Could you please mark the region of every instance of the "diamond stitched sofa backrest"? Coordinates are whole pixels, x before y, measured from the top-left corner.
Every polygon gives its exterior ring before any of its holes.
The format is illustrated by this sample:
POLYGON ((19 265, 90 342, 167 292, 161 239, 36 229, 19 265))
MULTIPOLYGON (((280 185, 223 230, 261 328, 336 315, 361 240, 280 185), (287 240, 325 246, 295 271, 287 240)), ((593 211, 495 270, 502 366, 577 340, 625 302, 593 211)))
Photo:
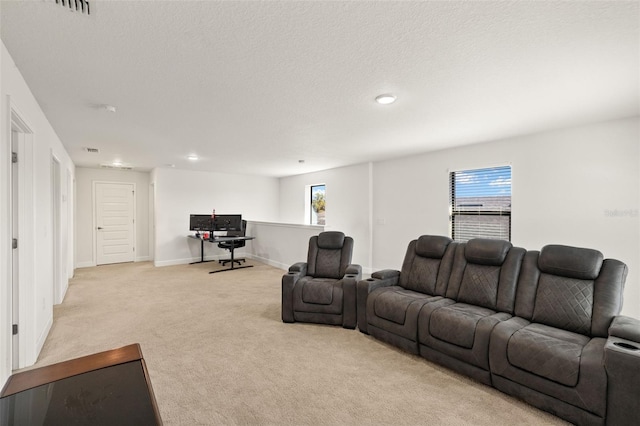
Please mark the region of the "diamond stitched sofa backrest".
POLYGON ((627 266, 618 260, 610 259, 604 260, 602 253, 596 250, 558 245, 547 245, 540 251, 527 251, 518 285, 516 315, 531 321, 593 337, 606 337, 608 328, 612 320, 621 311, 623 290, 627 272, 627 266))
POLYGON ((460 244, 456 252, 452 273, 446 297, 464 303, 475 305, 502 312, 513 313, 514 309, 517 282, 522 260, 526 252, 524 249, 512 246, 509 241, 490 239, 472 239, 466 243, 460 244))
POLYGON ((342 278, 345 274, 346 268, 351 262, 353 247, 353 239, 338 231, 326 231, 310 238, 309 245, 307 263, 307 274, 313 277, 331 278, 338 279, 342 278))
POLYGON ((416 240, 410 241, 403 263, 399 280, 399 285, 404 288, 427 294, 444 296, 451 272, 456 244, 448 237, 423 235, 416 240))

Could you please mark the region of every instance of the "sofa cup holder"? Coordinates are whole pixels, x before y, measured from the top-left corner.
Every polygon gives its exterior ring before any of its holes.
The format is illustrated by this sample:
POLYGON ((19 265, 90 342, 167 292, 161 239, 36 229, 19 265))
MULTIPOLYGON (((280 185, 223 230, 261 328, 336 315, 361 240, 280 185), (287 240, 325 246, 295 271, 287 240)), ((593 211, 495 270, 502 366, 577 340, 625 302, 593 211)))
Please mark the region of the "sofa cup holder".
POLYGON ((365 280, 371 282, 375 281, 375 279, 373 278, 369 278, 365 280))
POLYGON ((623 342, 614 342, 613 344, 618 347, 629 350, 633 351, 637 351, 640 350, 640 347, 637 346, 629 343, 623 342))

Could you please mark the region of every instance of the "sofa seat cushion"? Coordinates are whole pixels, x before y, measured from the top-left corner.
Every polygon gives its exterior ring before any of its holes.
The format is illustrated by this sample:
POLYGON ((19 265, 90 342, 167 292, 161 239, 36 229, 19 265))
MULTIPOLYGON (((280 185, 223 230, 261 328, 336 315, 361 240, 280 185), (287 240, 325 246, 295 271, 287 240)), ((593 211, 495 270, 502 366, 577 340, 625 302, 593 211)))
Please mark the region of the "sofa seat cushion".
POLYGON ((301 312, 337 314, 342 314, 343 296, 342 281, 336 279, 324 278, 315 278, 306 276, 299 279, 293 290, 293 310, 301 312))
POLYGON ((508 313, 497 313, 492 310, 463 303, 458 303, 451 299, 443 299, 432 303, 426 304, 419 314, 418 321, 418 340, 419 344, 468 364, 475 366, 487 371, 489 370, 489 362, 488 355, 491 332, 495 325, 501 321, 511 318, 508 313))
POLYGON ((429 322, 429 331, 432 336, 436 338, 464 348, 472 348, 478 323, 483 318, 494 314, 495 311, 477 306, 461 303, 457 303, 434 311, 429 322))
POLYGON ((563 330, 531 322, 518 316, 496 325, 491 336, 489 356, 492 376, 498 376, 594 414, 603 418, 606 411, 606 400, 607 378, 604 366, 604 346, 607 340, 603 338, 591 338, 563 330), (554 356, 554 362, 564 362, 563 368, 575 369, 577 363, 578 370, 576 375, 562 373, 559 368, 552 365, 546 367, 535 363, 541 363, 544 356, 554 356), (579 358, 574 358, 577 346, 582 346, 579 358), (576 380, 573 386, 565 384, 573 382, 574 375, 576 380), (527 355, 538 360, 526 360, 527 355), (558 340, 565 341, 562 345, 558 344, 558 340))
POLYGON ((367 322, 375 327, 400 336, 415 342, 417 339, 417 319, 419 312, 425 304, 442 299, 442 296, 432 296, 411 290, 406 289, 400 286, 391 286, 379 288, 371 292, 367 299, 367 322))
POLYGON ((423 301, 431 298, 431 296, 404 289, 400 287, 394 291, 383 292, 380 296, 375 299, 374 304, 374 312, 375 316, 388 320, 401 325, 405 324, 407 309, 413 303, 423 301))
POLYGON ((333 295, 333 286, 337 280, 324 278, 316 278, 306 281, 302 285, 302 298, 303 302, 316 304, 329 305, 332 303, 333 295))
POLYGON ((585 336, 543 325, 534 323, 523 328, 514 333, 509 341, 507 348, 508 361, 514 366, 537 375, 567 386, 575 386, 578 382, 580 366, 580 359, 584 346, 591 340, 585 336))

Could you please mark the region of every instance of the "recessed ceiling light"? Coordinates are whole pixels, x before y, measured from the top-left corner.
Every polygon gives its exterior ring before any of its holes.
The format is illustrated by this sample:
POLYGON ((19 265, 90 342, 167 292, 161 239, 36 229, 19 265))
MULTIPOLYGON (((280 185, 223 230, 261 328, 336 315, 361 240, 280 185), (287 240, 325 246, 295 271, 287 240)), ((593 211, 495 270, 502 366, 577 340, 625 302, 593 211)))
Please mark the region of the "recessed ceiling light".
POLYGON ((112 162, 113 166, 117 167, 121 167, 123 165, 122 161, 116 160, 113 163, 112 162))
POLYGON ((116 107, 112 105, 105 104, 104 106, 103 104, 103 109, 104 109, 109 112, 114 113, 116 112, 116 107))
POLYGON ((374 99, 380 104, 386 105, 395 102, 396 98, 397 97, 391 94, 381 94, 374 99))
POLYGON ((195 154, 191 154, 189 155, 188 155, 187 159, 192 160, 190 161, 194 161, 198 160, 198 156, 195 154))

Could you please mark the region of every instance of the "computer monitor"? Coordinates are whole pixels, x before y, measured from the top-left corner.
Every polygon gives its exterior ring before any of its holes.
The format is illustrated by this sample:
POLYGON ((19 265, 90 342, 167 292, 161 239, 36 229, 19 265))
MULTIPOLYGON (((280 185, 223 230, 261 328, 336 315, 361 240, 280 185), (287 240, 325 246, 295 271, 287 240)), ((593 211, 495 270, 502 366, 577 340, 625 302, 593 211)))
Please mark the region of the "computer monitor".
POLYGON ((214 228, 212 222, 210 214, 190 214, 190 231, 213 231, 214 228))
POLYGON ((216 214, 214 221, 213 231, 242 231, 242 215, 238 214, 216 214))

